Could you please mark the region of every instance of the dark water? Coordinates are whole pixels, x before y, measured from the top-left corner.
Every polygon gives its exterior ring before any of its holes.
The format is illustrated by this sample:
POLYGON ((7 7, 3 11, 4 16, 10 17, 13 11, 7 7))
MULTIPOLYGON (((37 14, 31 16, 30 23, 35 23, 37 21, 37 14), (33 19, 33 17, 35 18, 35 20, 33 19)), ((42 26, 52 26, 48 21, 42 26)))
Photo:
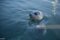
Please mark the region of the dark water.
POLYGON ((27 29, 28 26, 29 28, 28 24, 28 20, 27 19, 29 16, 28 17, 29 13, 33 12, 31 11, 40 10, 44 12, 44 16, 45 14, 48 18, 48 24, 53 24, 51 25, 60 24, 60 1, 58 0, 59 2, 57 6, 56 13, 57 13, 54 17, 53 15, 52 8, 53 8, 50 0, 49 1, 48 3, 48 0, 47 1, 41 0, 0 0, 0 38, 5 38, 5 40, 60 40, 60 29, 47 29, 47 33, 44 35, 43 36, 39 29, 27 29))

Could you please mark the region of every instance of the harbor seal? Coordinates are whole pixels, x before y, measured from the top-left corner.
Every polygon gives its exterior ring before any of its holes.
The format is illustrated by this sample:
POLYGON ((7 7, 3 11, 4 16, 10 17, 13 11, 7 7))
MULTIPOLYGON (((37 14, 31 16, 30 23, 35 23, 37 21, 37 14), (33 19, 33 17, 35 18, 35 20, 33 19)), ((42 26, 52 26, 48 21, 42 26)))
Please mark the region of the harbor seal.
POLYGON ((31 22, 30 20, 30 24, 33 24, 34 26, 34 28, 36 28, 40 30, 40 29, 43 30, 43 34, 46 34, 47 30, 46 31, 45 19, 43 13, 44 12, 38 11, 36 12, 30 13, 29 15, 31 22))

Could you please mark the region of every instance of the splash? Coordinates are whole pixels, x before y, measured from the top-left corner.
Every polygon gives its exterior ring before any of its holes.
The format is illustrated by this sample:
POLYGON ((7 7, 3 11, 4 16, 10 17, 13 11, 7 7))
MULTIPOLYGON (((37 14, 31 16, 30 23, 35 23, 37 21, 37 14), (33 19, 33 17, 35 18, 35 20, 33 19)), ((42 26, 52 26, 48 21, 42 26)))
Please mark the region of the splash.
POLYGON ((58 2, 58 0, 55 0, 51 2, 53 7, 52 11, 55 16, 56 14, 56 10, 58 2))

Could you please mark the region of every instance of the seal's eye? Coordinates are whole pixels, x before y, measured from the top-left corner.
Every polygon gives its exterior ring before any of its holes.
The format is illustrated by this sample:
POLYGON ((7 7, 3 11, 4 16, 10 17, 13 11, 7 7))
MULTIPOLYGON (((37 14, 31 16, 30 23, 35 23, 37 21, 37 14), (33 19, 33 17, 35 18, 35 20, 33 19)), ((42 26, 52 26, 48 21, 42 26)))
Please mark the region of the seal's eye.
POLYGON ((36 13, 35 11, 34 15, 38 15, 37 11, 36 13))

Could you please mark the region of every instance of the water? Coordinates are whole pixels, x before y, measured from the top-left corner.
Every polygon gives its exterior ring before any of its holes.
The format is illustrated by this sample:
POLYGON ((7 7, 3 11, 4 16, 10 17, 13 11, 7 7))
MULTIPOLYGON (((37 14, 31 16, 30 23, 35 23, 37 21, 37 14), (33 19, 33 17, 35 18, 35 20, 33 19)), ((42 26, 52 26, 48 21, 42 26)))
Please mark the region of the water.
POLYGON ((28 24, 28 20, 27 20, 29 16, 28 17, 29 13, 33 13, 31 12, 37 10, 43 11, 44 15, 48 17, 48 24, 54 25, 59 24, 60 24, 60 13, 59 15, 60 11, 59 12, 60 8, 60 1, 58 0, 59 1, 56 7, 57 7, 56 11, 56 15, 54 17, 54 13, 52 12, 53 8, 52 10, 53 6, 51 2, 53 1, 51 0, 0 0, 0 38, 5 38, 5 40, 60 40, 60 36, 59 32, 60 34, 60 29, 55 29, 51 30, 53 29, 48 29, 46 34, 44 35, 43 36, 39 29, 27 29, 28 26, 29 28, 28 24))

